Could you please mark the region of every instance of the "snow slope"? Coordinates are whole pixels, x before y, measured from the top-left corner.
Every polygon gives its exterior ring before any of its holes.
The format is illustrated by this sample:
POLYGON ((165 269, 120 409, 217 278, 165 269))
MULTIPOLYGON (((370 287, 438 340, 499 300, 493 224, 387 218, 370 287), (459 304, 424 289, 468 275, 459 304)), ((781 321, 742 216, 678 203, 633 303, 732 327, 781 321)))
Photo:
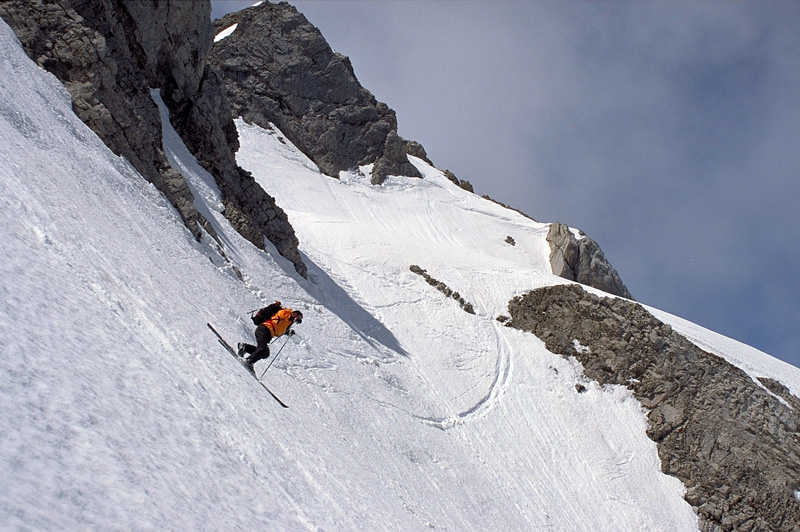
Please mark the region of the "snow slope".
POLYGON ((426 179, 392 178, 377 188, 356 171, 338 180, 327 177, 279 135, 239 122, 242 145, 238 159, 290 215, 311 275, 305 281, 273 250, 261 252, 239 236, 222 216, 219 192, 165 120, 163 145, 171 163, 189 179, 198 207, 219 233, 222 251, 210 237, 197 244, 163 196, 113 153, 72 113, 69 97, 57 81, 28 60, 7 25, 0 23, 0 301, 0 530, 428 530, 695 530, 696 521, 679 481, 660 473, 655 444, 645 436, 646 418, 627 390, 588 383, 576 365, 551 353, 532 335, 504 328, 495 319, 513 294, 562 280, 549 275, 546 227, 454 187, 439 172, 416 160, 426 179), (253 336, 246 312, 276 299, 305 313, 298 342, 288 342, 264 380, 291 407, 284 411, 216 342, 204 323, 210 321, 233 343, 253 336), (468 314, 408 269, 417 264, 474 304, 476 315, 468 314), (576 394, 575 382, 587 385, 588 393, 576 394), (241 281, 222 252, 242 274, 241 281))

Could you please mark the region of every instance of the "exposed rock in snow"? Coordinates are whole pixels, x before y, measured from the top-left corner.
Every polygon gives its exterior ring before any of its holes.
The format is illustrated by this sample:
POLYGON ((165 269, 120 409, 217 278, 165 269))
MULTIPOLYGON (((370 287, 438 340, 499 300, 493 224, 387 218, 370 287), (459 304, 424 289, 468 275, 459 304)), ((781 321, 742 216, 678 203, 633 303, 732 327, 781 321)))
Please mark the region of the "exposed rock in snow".
POLYGON ((432 277, 423 269, 416 265, 410 265, 410 271, 423 277, 427 283, 441 292, 447 297, 451 297, 458 302, 464 311, 470 314, 475 314, 473 305, 465 300, 458 292, 451 289, 444 283, 432 277))

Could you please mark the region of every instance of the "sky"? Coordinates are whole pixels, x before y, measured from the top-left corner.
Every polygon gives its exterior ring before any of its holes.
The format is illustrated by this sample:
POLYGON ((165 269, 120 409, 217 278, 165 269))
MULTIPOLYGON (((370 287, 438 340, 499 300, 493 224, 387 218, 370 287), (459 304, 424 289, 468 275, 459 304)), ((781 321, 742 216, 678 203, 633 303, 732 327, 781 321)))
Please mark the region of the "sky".
MULTIPOLYGON (((510 205, 543 222, 559 221, 580 229, 597 241, 637 301, 677 315, 800 366, 800 220, 796 205, 800 197, 800 31, 800 3, 701 2, 387 1, 334 1, 291 1, 320 30, 334 49, 350 58, 361 84, 397 112, 400 136, 421 143, 436 166, 472 183, 475 191, 510 205)), ((251 2, 213 1, 213 17, 248 6, 251 2)))

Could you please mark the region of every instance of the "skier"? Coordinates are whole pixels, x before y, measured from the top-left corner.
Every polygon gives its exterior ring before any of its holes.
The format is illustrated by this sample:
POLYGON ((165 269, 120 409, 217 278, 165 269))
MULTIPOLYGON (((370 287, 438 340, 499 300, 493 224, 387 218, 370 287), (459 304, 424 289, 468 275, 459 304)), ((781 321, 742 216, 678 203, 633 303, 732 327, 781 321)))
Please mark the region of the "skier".
POLYGON ((253 321, 257 326, 255 332, 257 346, 246 343, 238 343, 238 354, 248 366, 252 369, 254 363, 270 356, 269 345, 270 341, 285 334, 292 336, 295 332, 289 329, 292 325, 302 323, 303 314, 299 311, 282 307, 280 301, 259 310, 253 317, 253 321))

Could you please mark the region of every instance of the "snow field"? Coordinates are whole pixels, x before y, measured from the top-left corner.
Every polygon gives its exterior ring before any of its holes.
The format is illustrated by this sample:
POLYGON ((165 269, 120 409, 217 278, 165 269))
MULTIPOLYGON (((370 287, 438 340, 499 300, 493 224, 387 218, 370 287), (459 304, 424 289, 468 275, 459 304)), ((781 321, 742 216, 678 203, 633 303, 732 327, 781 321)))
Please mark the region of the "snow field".
MULTIPOLYGON (((678 481, 661 475, 654 445, 643 435, 647 425, 640 407, 625 390, 601 390, 581 377, 579 368, 551 354, 533 336, 504 328, 495 319, 514 295, 539 286, 564 281, 549 275, 549 248, 545 240, 548 227, 454 187, 439 171, 413 158, 426 179, 391 177, 379 188, 369 184, 368 169, 342 173, 340 181, 321 175, 303 155, 279 140, 280 133, 237 121, 242 145, 237 159, 288 212, 306 256, 344 286, 352 298, 388 325, 393 337, 401 339, 400 366, 425 385, 415 391, 429 395, 428 412, 405 409, 411 416, 448 433, 457 433, 467 449, 465 460, 491 472, 490 481, 483 480, 466 513, 479 506, 481 516, 507 520, 509 503, 528 526, 569 530, 695 528, 693 513, 681 499, 683 488, 678 481), (477 316, 470 315, 407 269, 415 263, 475 305, 477 316), (574 384, 582 380, 591 393, 577 394, 574 384), (504 242, 507 234, 516 239, 516 247, 504 242)), ((470 524, 480 523, 480 516, 470 516, 470 524)))

